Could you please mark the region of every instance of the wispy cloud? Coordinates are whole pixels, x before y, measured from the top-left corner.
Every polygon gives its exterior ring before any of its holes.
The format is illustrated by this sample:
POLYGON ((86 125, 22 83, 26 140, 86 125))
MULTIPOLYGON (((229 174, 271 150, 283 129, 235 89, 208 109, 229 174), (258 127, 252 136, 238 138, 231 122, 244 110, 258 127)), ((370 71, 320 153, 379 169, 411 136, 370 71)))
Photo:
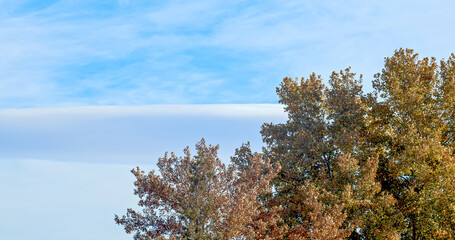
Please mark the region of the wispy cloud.
POLYGON ((331 71, 353 66, 353 70, 364 74, 371 79, 372 74, 379 71, 383 62, 383 57, 391 55, 397 47, 412 47, 423 54, 443 58, 455 51, 453 45, 455 34, 450 29, 455 17, 451 12, 455 5, 452 1, 392 1, 370 2, 353 0, 340 2, 326 1, 189 1, 137 1, 133 0, 105 1, 25 1, 1 1, 0 20, 0 51, 2 55, 0 62, 0 108, 94 105, 152 104, 157 103, 274 103, 277 99, 273 91, 284 76, 306 76, 314 71, 327 76, 331 71))

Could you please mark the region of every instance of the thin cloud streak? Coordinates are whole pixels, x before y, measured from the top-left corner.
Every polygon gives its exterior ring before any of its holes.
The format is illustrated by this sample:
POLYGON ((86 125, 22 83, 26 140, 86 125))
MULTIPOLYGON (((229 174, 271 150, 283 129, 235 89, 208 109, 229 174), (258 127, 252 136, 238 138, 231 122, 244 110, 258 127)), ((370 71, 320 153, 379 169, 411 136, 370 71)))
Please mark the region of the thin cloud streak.
POLYGON ((197 116, 206 115, 234 118, 238 117, 243 118, 254 117, 252 118, 265 117, 280 118, 284 116, 283 105, 275 104, 211 104, 189 105, 158 105, 136 106, 93 106, 62 108, 41 108, 19 109, 6 109, 0 110, 0 114, 3 120, 6 118, 13 119, 19 117, 44 116, 57 115, 83 115, 94 118, 110 116, 108 117, 127 115, 140 115, 144 116, 151 115, 172 115, 197 116))
POLYGON ((265 122, 281 122, 285 120, 286 116, 281 105, 271 104, 227 104, 225 105, 163 105, 119 107, 88 107, 45 109, 22 109, 0 110, 0 159, 47 159, 68 162, 68 161, 126 163, 133 163, 137 164, 154 162, 167 151, 181 152, 186 146, 192 146, 203 137, 211 144, 221 144, 220 155, 223 161, 228 162, 235 149, 245 142, 250 141, 255 151, 261 151, 262 141, 259 133, 261 125, 265 122))

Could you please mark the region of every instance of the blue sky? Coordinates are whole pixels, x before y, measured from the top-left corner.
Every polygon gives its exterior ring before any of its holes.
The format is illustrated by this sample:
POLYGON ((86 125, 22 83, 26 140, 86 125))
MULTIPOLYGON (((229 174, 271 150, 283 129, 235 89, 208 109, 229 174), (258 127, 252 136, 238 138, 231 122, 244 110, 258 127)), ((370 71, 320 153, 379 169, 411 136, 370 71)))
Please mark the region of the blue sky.
POLYGON ((455 19, 453 12, 455 5, 452 1, 293 1, 223 1, 91 0, 31 1, 19 0, 11 1, 1 0, 0 5, 0 50, 2 57, 0 64, 0 108, 66 107, 71 106, 102 105, 184 104, 219 103, 277 103, 275 88, 284 76, 297 77, 307 76, 313 71, 326 77, 332 72, 352 66, 354 72, 365 74, 365 86, 369 86, 373 74, 380 71, 384 57, 392 55, 394 50, 401 47, 413 48, 424 55, 446 57, 454 50, 455 34, 452 30, 455 19))
POLYGON ((121 214, 137 201, 132 194, 132 177, 129 170, 137 165, 153 169, 157 158, 167 151, 174 151, 180 154, 186 145, 192 146, 203 136, 209 143, 221 145, 220 156, 225 161, 242 142, 251 141, 254 149, 259 151, 262 145, 259 130, 262 122, 284 122, 285 117, 274 90, 284 77, 305 77, 314 71, 327 79, 330 73, 352 65, 352 71, 364 74, 365 91, 370 91, 373 74, 381 71, 384 59, 400 47, 413 48, 423 56, 446 58, 455 51, 454 11, 455 2, 447 0, 421 1, 417 0, 373 1, 348 0, 344 1, 210 0, 177 1, 149 0, 56 0, 52 1, 0 0, 0 191, 4 193, 0 197, 0 239, 19 240, 26 239, 51 240, 130 239, 113 220, 113 213, 121 214))

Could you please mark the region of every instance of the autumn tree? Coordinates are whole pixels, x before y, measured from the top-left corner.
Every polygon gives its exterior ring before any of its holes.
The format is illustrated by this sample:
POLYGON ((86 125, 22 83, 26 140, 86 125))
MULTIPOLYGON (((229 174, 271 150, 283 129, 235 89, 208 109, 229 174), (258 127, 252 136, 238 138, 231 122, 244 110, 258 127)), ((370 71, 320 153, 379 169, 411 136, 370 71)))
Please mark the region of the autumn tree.
MULTIPOLYGON (((383 193, 392 195, 395 202, 392 209, 387 210, 388 214, 377 214, 379 218, 387 219, 386 224, 390 226, 389 230, 397 233, 401 239, 455 239, 455 166, 454 125, 455 117, 454 113, 455 101, 455 54, 451 55, 447 61, 442 60, 439 65, 435 58, 425 58, 421 59, 410 49, 401 49, 396 51, 392 57, 386 58, 384 68, 381 73, 376 75, 373 84, 375 90, 371 108, 368 142, 379 155, 379 165, 377 179, 380 181, 383 193)), ((365 229, 365 235, 371 238, 379 225, 374 220, 365 229)))
POLYGON ((273 168, 269 161, 264 159, 258 153, 245 156, 246 165, 240 167, 236 164, 232 164, 226 167, 217 156, 218 146, 206 145, 203 138, 196 146, 197 154, 192 156, 188 147, 184 151, 184 157, 177 157, 173 152, 170 156, 167 154, 158 160, 159 175, 152 171, 147 174, 138 168, 131 170, 136 178, 135 184, 136 188, 134 192, 140 198, 139 205, 142 209, 142 212, 131 209, 127 209, 127 213, 124 217, 114 216, 117 224, 123 225, 127 233, 135 233, 135 239, 180 239, 197 240, 210 239, 279 239, 282 233, 282 228, 279 215, 279 207, 266 208, 263 203, 257 197, 270 191, 269 181, 280 171, 280 166, 273 168))
POLYGON ((267 145, 264 151, 266 157, 271 159, 272 163, 281 165, 282 169, 273 182, 276 193, 270 202, 284 207, 282 217, 289 227, 288 237, 292 239, 340 239, 348 236, 361 225, 368 214, 366 210, 374 204, 373 197, 379 192, 380 186, 375 180, 377 165, 377 156, 365 142, 368 123, 368 115, 369 109, 366 96, 362 92, 361 77, 357 80, 349 68, 345 71, 333 72, 329 80, 329 86, 324 85, 321 77, 313 73, 308 79, 297 79, 285 78, 277 90, 280 100, 288 114, 288 120, 281 124, 264 124, 261 131, 264 141, 267 145))
POLYGON ((268 203, 283 205, 282 219, 289 225, 288 239, 340 239, 346 237, 352 239, 455 239, 455 59, 455 55, 438 63, 434 58, 420 58, 411 50, 399 49, 391 58, 386 58, 384 69, 376 75, 373 84, 374 92, 367 94, 362 93, 361 76, 358 80, 349 69, 332 74, 326 87, 320 77, 313 73, 308 79, 284 79, 277 92, 289 118, 284 124, 264 124, 261 132, 266 146, 264 154, 273 164, 279 163, 283 169, 273 181, 276 192, 268 203))

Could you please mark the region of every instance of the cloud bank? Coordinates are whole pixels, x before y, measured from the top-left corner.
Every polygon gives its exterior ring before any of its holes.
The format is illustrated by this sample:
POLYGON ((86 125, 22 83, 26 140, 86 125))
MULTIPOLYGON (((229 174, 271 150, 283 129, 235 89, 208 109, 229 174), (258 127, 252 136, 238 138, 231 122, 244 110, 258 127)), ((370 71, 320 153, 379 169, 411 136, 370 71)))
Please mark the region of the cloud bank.
POLYGON ((219 156, 225 163, 229 163, 229 158, 243 142, 250 141, 254 151, 260 151, 262 145, 259 130, 263 122, 283 122, 286 116, 281 105, 271 104, 241 104, 213 105, 170 105, 106 107, 88 107, 41 109, 18 109, 0 110, 0 178, 1 200, 0 239, 19 240, 27 239, 46 240, 72 240, 119 239, 132 238, 125 234, 120 226, 115 225, 113 218, 115 214, 123 215, 127 208, 136 206, 137 200, 132 191, 134 178, 130 172, 132 168, 138 166, 147 171, 156 169, 156 161, 167 151, 173 151, 181 157, 184 147, 189 146, 193 149, 196 142, 204 136, 209 144, 220 144, 219 156))

